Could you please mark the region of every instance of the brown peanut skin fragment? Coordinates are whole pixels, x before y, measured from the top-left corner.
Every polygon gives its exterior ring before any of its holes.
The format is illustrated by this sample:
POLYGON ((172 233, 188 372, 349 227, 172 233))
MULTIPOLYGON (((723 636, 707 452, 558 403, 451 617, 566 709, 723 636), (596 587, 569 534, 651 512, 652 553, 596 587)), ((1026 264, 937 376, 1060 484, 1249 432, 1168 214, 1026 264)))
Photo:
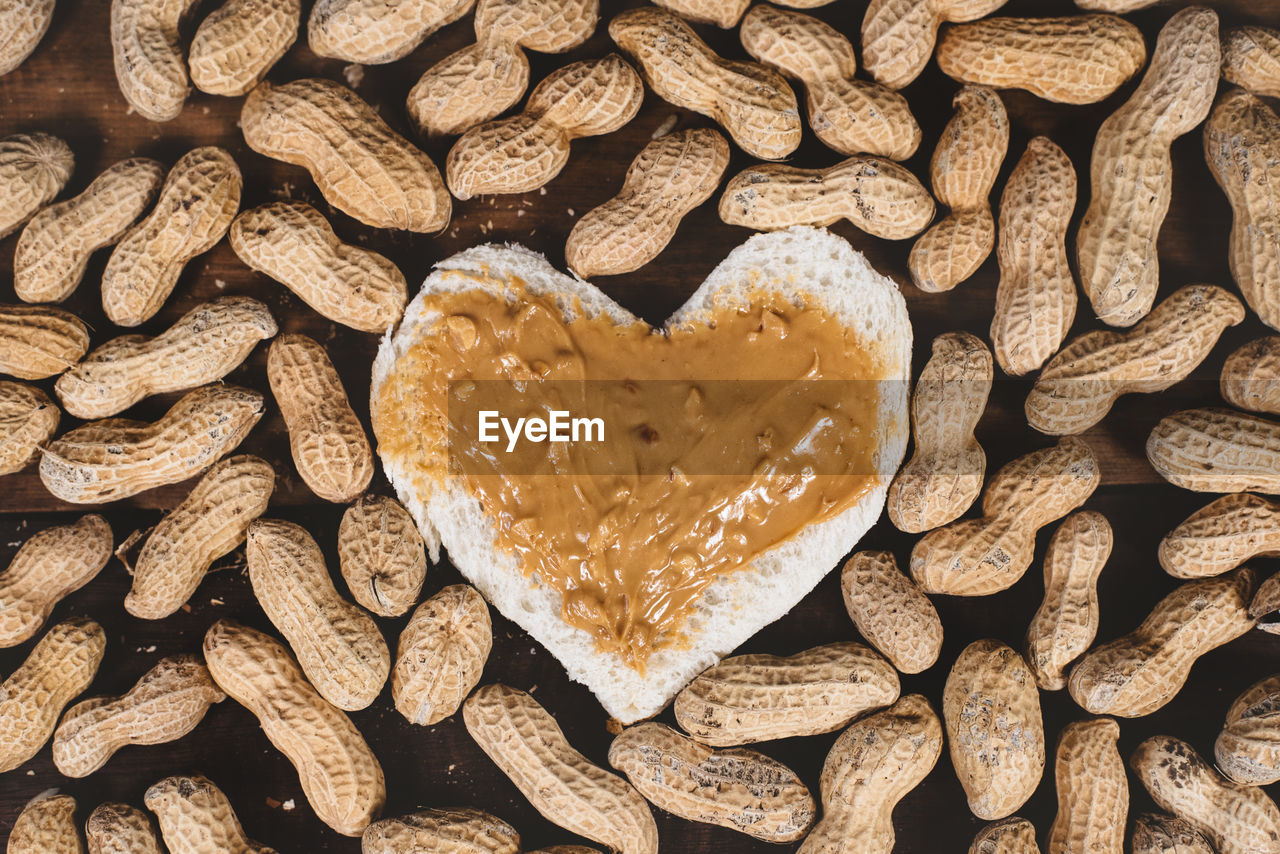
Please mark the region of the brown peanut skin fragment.
POLYGON ((1130 838, 1132 854, 1214 854, 1213 848, 1200 832, 1184 820, 1167 814, 1147 813, 1135 817, 1130 838))
POLYGON ((1062 731, 1056 751, 1055 770, 1058 810, 1047 839, 1047 854, 1123 854, 1125 825, 1128 811, 1129 797, 1125 766, 1117 748, 1120 731, 1118 723, 1109 717, 1072 722, 1062 731))
POLYGON ((423 809, 401 817, 385 819, 370 825, 362 836, 362 854, 405 854, 409 852, 438 852, 442 854, 520 854, 520 838, 515 829, 500 818, 473 808, 423 809))
POLYGON ((75 364, 88 350, 89 336, 87 326, 79 318, 67 311, 49 306, 0 305, 0 373, 27 380, 40 380, 60 374, 75 364))
POLYGON ((44 792, 26 805, 15 821, 10 831, 6 850, 8 854, 84 854, 85 849, 73 816, 77 807, 75 799, 70 796, 44 792))
POLYGON ((1172 576, 1186 579, 1208 577, 1222 574, 1257 556, 1280 554, 1280 503, 1247 493, 1235 493, 1218 498, 1190 516, 1169 533, 1161 542, 1158 553, 1161 566, 1172 576))
POLYGON ((134 807, 125 804, 108 802, 100 805, 90 814, 85 828, 89 854, 163 854, 152 823, 146 814, 134 807))
POLYGON ((337 549, 341 572, 356 602, 371 612, 384 617, 398 617, 408 612, 417 602, 427 571, 427 564, 424 541, 408 511, 396 499, 375 495, 363 495, 344 512, 338 531, 337 549))
POLYGON ((1007 113, 998 94, 985 87, 965 86, 953 98, 955 113, 944 129, 930 161, 931 182, 936 200, 950 209, 947 215, 937 222, 916 241, 907 260, 912 280, 921 290, 932 293, 948 291, 971 277, 988 257, 995 242, 995 227, 988 199, 1008 149, 1009 125, 1007 113))
POLYGON ((112 530, 104 518, 95 514, 82 516, 74 523, 49 527, 39 531, 24 542, 0 576, 0 649, 16 646, 33 637, 47 619, 57 603, 92 580, 105 566, 111 557, 113 542, 112 530))
POLYGON ((1280 415, 1280 336, 1270 336, 1257 339, 1242 346, 1230 354, 1223 366, 1220 382, 1220 392, 1225 401, 1236 407, 1260 413, 1280 415))
POLYGON ((207 854, 214 852, 229 854, 278 854, 275 850, 247 838, 228 799, 213 782, 202 776, 188 777, 168 777, 151 786, 145 793, 145 804, 157 817, 164 841, 171 854, 207 854))
POLYGON ((1242 785, 1263 786, 1280 781, 1280 676, 1271 676, 1256 683, 1235 699, 1226 715, 1225 726, 1215 742, 1215 765, 1229 779, 1242 785))
POLYGON ((1072 669, 1069 680, 1070 695, 1083 708, 1093 714, 1131 718, 1149 715, 1169 703, 1183 687, 1194 663, 1202 655, 1248 632, 1256 623, 1248 614, 1249 601, 1257 582, 1253 571, 1244 567, 1224 576, 1186 582, 1160 601, 1137 629, 1125 636, 1093 648, 1072 669))
POLYGON ((863 551, 854 554, 844 565, 841 575, 842 593, 846 608, 860 634, 902 673, 912 674, 925 671, 935 663, 941 651, 943 627, 934 606, 909 577, 900 571, 891 552, 863 551))
POLYGON ((0 476, 20 471, 35 457, 40 446, 52 438, 60 419, 61 412, 41 389, 21 383, 0 380, 0 476))
POLYGON ((111 0, 110 33, 116 78, 122 94, 132 109, 151 121, 162 122, 172 120, 180 114, 190 90, 179 32, 179 28, 188 14, 197 4, 197 0, 111 0))
POLYGON ((886 706, 899 699, 899 678, 890 664, 869 648, 851 641, 822 645, 787 657, 764 654, 751 654, 727 658, 698 676, 676 695, 673 709, 678 725, 697 740, 716 748, 835 731, 866 711, 886 706))
POLYGON ((924 779, 934 767, 943 747, 943 725, 927 700, 922 695, 909 695, 883 710, 857 720, 837 738, 825 760, 821 777, 822 818, 798 850, 798 854, 841 854, 852 851, 864 854, 891 854, 895 840, 892 816, 895 805, 924 779))
POLYGON ((1230 492, 1255 491, 1272 494, 1280 494, 1280 423, 1227 409, 1207 407, 1178 412, 1161 420, 1149 435, 1145 448, 1148 460, 1159 474, 1173 484, 1189 490, 1203 492, 1230 492))
POLYGON ((392 675, 392 693, 397 710, 411 723, 428 726, 453 715, 479 681, 492 646, 493 632, 488 607, 481 595, 469 585, 458 584, 446 587, 418 607, 401 633, 392 675))
POLYGON ((1040 854, 1040 850, 1036 842, 1035 828, 1025 819, 1018 817, 1011 817, 990 824, 981 829, 975 837, 969 849, 969 854, 1040 854))
POLYGON ((915 80, 924 69, 933 53, 938 31, 944 22, 963 23, 987 16, 1004 5, 1007 0, 870 0, 861 27, 863 64, 868 73, 878 82, 892 89, 900 89, 915 80))
POLYGON ((235 97, 248 93, 284 55, 296 40, 301 11, 301 0, 227 0, 204 19, 192 40, 189 57, 191 78, 196 87, 207 93, 235 97))
POLYGON ((4 0, 0 5, 0 77, 17 68, 32 54, 47 31, 52 19, 56 0, 4 0))
POLYGON ((1230 29, 1223 39, 1222 73, 1223 79, 1261 96, 1275 97, 1280 96, 1280 31, 1268 27, 1247 25, 1230 29))
POLYGON ((70 178, 74 167, 74 156, 69 146, 61 139, 46 133, 16 134, 0 138, 0 238, 5 237, 20 227, 61 192, 70 178))
POLYGON ((408 2, 388 3, 377 0, 318 0, 312 8, 308 22, 308 47, 318 56, 340 58, 352 63, 370 65, 391 63, 409 54, 438 29, 460 18, 470 10, 476 0, 412 0, 408 2))

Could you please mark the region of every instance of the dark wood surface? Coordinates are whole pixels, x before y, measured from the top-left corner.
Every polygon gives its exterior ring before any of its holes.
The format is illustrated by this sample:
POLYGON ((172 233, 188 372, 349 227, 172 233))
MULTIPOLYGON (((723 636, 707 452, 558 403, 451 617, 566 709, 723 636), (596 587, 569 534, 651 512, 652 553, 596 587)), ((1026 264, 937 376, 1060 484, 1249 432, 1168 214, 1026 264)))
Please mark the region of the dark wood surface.
MULTIPOLYGON (((76 153, 76 170, 65 196, 79 191, 108 164, 135 154, 172 162, 193 146, 217 143, 232 152, 245 174, 244 208, 279 198, 303 198, 329 213, 341 238, 382 251, 400 265, 413 287, 439 258, 484 241, 518 241, 563 264, 563 243, 577 216, 615 194, 629 161, 673 113, 682 127, 708 124, 649 95, 638 117, 618 134, 576 141, 567 169, 542 192, 456 202, 453 223, 435 238, 369 229, 327 207, 304 171, 268 160, 246 149, 237 125, 240 101, 194 93, 177 121, 158 125, 131 113, 116 86, 108 41, 108 0, 59 0, 51 30, 31 59, 0 81, 0 135, 41 129, 64 137, 76 153)), ((107 798, 140 805, 146 787, 167 774, 205 773, 228 792, 250 835, 285 852, 357 852, 360 843, 334 835, 311 814, 291 765, 269 745, 250 714, 230 700, 214 708, 194 734, 166 746, 125 748, 98 773, 79 781, 58 775, 47 747, 21 768, 0 776, 0 840, 28 798, 53 787, 77 797, 81 819, 107 798)), ((1217 403, 1216 375, 1228 351, 1265 330, 1253 315, 1228 334, 1193 378, 1160 395, 1126 398, 1087 438, 1102 459, 1104 483, 1087 505, 1107 515, 1117 532, 1116 549, 1100 583, 1103 642, 1129 631, 1175 583, 1154 559, 1160 536, 1209 499, 1162 483, 1142 457, 1145 436, 1159 417, 1186 406, 1217 403)), ((521 830, 527 848, 572 840, 568 833, 543 820, 473 744, 457 716, 432 728, 411 727, 394 710, 387 689, 371 709, 351 715, 386 768, 390 816, 426 806, 474 805, 498 814, 521 830)), ((270 630, 253 597, 239 550, 223 560, 190 602, 190 610, 160 622, 137 621, 122 609, 130 578, 119 561, 57 607, 51 621, 86 613, 104 624, 111 644, 90 694, 120 694, 164 655, 198 650, 203 631, 217 618, 230 617, 270 630)), ((326 322, 278 285, 242 266, 225 242, 190 264, 164 309, 139 331, 155 334, 196 303, 221 294, 251 294, 270 304, 283 331, 304 331, 329 345, 361 417, 367 418, 368 369, 378 339, 326 322)), ((1173 205, 1160 238, 1163 295, 1188 282, 1206 281, 1232 287, 1225 259, 1231 212, 1204 164, 1198 130, 1176 142, 1173 205)), ((1176 701, 1150 717, 1122 723, 1121 749, 1126 758, 1141 739, 1160 732, 1181 736, 1207 755, 1230 700, 1251 683, 1280 669, 1280 639, 1256 631, 1203 658, 1176 701)), ((673 243, 657 260, 636 273, 597 281, 608 294, 654 323, 670 314, 747 231, 723 225, 709 202, 686 219, 673 243)), ((606 715, 586 689, 569 683, 558 663, 521 631, 495 613, 495 645, 483 677, 528 689, 557 716, 574 745, 603 765, 610 739, 606 715)), ((915 327, 917 369, 936 333, 963 328, 986 337, 998 273, 992 258, 970 282, 945 295, 924 295, 910 286, 904 263, 912 241, 877 241, 842 223, 834 228, 903 285, 915 327)), ((938 598, 947 638, 940 662, 926 673, 902 678, 903 693, 922 692, 938 707, 947 669, 967 642, 989 635, 1017 646, 1040 599, 1039 559, 1049 532, 1044 531, 1034 567, 1010 591, 979 599, 938 598)), ((971 816, 945 754, 929 778, 902 801, 895 814, 899 852, 965 850, 981 822, 971 816)), ((1132 83, 1102 105, 1056 107, 1019 92, 1004 93, 1012 124, 1011 148, 996 193, 1030 137, 1047 133, 1070 154, 1082 182, 1076 223, 1087 202, 1089 152, 1098 123, 1132 90, 1132 83)), ((290 461, 282 423, 274 406, 241 448, 274 462, 279 484, 271 513, 305 524, 333 557, 333 536, 343 508, 317 500, 299 480, 290 461)), ((819 643, 856 638, 833 573, 790 614, 747 643, 743 651, 793 652, 819 643)), ((397 64, 366 68, 356 89, 396 128, 407 132, 403 98, 421 71, 474 38, 469 15, 397 64)), ((30 469, 0 481, 0 562, 36 530, 80 512, 51 498, 30 469)), ((1021 404, 1030 383, 998 377, 979 433, 992 469, 1048 440, 1026 427, 1021 404)), ((957 86, 932 66, 905 92, 924 130, 924 144, 908 164, 922 179, 957 86)), ((687 822, 655 810, 665 851, 779 851, 731 831, 687 822)), ((150 526, 190 488, 182 483, 103 508, 119 541, 138 528, 150 526)), ((817 794, 819 771, 834 734, 762 745, 763 751, 791 765, 817 794)), ((101 313, 97 284, 107 253, 95 255, 83 285, 67 305, 92 325, 94 346, 118 334, 101 313)), ((270 74, 275 82, 316 75, 343 80, 344 62, 318 59, 300 42, 270 74)), ((567 60, 603 55, 612 49, 603 21, 631 2, 603 2, 602 24, 592 40, 566 57, 532 56, 534 81, 567 60)), ((1213 2, 1226 24, 1280 23, 1280 2, 1213 2)), ((1085 716, 1064 692, 1041 694, 1050 753, 1062 725, 1085 716)), ((1044 839, 1055 811, 1052 766, 1023 810, 1044 839)), ((856 36, 865 0, 838 0, 815 14, 856 36)), ((861 545, 894 550, 903 561, 913 542, 882 520, 861 545)), ((1011 0, 1006 14, 1070 14, 1075 8, 1064 0, 1011 0)), ((262 346, 229 380, 267 390, 262 346)), ((839 159, 807 133, 794 163, 821 167, 839 159)), ((16 234, 0 242, 0 301, 14 301, 10 274, 16 234)), ((1151 45, 1172 4, 1133 14, 1151 45)), ((733 32, 700 30, 723 55, 745 58, 733 32)), ((430 572, 426 594, 460 578, 446 562, 430 572)), ((0 674, 10 673, 30 650, 33 642, 0 653, 0 674)), ((172 398, 143 401, 131 414, 153 419, 172 398)), ((1131 779, 1133 812, 1152 808, 1146 793, 1131 779)), ((1097 326, 1083 299, 1074 333, 1097 326)), ((403 619, 381 623, 393 649, 403 619)), ((1269 558, 1255 562, 1263 576, 1279 566, 1269 558)), ((441 163, 448 143, 425 146, 441 163)), ((735 149, 731 172, 750 163, 735 149)), ((389 490, 380 474, 372 489, 389 490)), ((217 3, 205 2, 195 21, 217 3)))

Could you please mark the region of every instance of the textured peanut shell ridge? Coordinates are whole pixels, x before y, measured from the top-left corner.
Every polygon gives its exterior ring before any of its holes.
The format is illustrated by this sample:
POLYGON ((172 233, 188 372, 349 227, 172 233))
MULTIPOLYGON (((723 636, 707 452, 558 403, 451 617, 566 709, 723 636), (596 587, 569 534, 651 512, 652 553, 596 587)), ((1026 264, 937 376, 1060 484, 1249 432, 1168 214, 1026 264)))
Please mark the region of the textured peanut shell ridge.
POLYGON ((262 416, 265 402, 261 393, 230 385, 207 385, 183 395, 159 420, 150 423, 121 419, 109 419, 87 423, 46 444, 39 470, 43 485, 58 498, 75 503, 102 503, 118 500, 158 486, 180 482, 201 473, 236 448, 262 416))
POLYGON ((93 579, 106 565, 112 555, 113 533, 107 521, 99 515, 89 514, 71 524, 52 526, 39 531, 24 542, 0 576, 0 648, 13 647, 31 638, 45 622, 58 602, 93 579))
POLYGON ((1018 817, 1011 817, 987 825, 978 832, 969 849, 969 854, 1040 854, 1040 850, 1036 842, 1036 832, 1034 827, 1028 820, 1018 817))
POLYGON ((853 46, 841 32, 815 17, 762 4, 755 6, 741 23, 740 38, 745 49, 754 59, 804 83, 809 124, 817 137, 830 148, 844 155, 865 153, 903 161, 916 152, 922 133, 904 96, 879 84, 855 79, 856 61, 853 46))
POLYGON ((131 745, 157 745, 177 740, 192 731, 203 719, 210 706, 226 698, 214 683, 207 668, 197 655, 181 655, 163 659, 143 676, 126 694, 118 697, 100 697, 82 701, 69 709, 54 734, 52 752, 55 765, 64 776, 75 778, 85 777, 101 768, 120 748, 131 745))
POLYGON ((648 805, 638 792, 623 779, 590 762, 568 742, 553 716, 527 693, 498 683, 480 687, 463 705, 463 717, 468 732, 486 754, 545 818, 573 833, 602 844, 622 854, 657 854, 658 832, 648 805))
POLYGON ((1097 14, 1052 18, 992 18, 947 28, 937 47, 938 68, 957 81, 1003 89, 1023 89, 1049 101, 1068 104, 1090 104, 1106 99, 1140 70, 1146 59, 1146 49, 1140 29, 1115 15, 1097 14))
POLYGON ((1039 369, 1060 347, 1075 317, 1077 305, 1076 284, 1069 265, 1066 244, 1067 229, 1076 204, 1077 182, 1075 170, 1065 152, 1047 137, 1033 137, 1008 179, 1000 201, 997 256, 1000 274, 990 334, 995 355, 1006 374, 1018 377, 1039 369))
POLYGON ((1280 96, 1280 31, 1268 27, 1249 25, 1230 29, 1223 38, 1222 75, 1227 82, 1240 86, 1258 95, 1272 97, 1280 96))
POLYGON ((1197 578, 1219 575, 1236 567, 1255 556, 1280 554, 1280 503, 1248 493, 1237 493, 1220 497, 1194 513, 1172 530, 1161 542, 1158 555, 1161 565, 1169 574, 1179 578, 1197 578))
POLYGON ((1091 161, 1091 199, 1078 231, 1076 245, 1081 284, 1099 319, 1112 326, 1130 326, 1146 314, 1155 300, 1159 277, 1156 242, 1171 199, 1172 169, 1169 148, 1174 140, 1198 126, 1210 112, 1217 85, 1220 56, 1217 14, 1202 7, 1188 7, 1174 14, 1160 31, 1155 50, 1140 84, 1127 101, 1102 123, 1095 140, 1091 161))
POLYGON ((1047 691, 1061 690, 1067 685, 1066 670, 1067 666, 1087 650, 1096 636, 1100 618, 1097 582, 1114 546, 1114 533, 1106 518, 1094 511, 1084 511, 1067 517, 1053 534, 1044 558, 1044 597, 1028 628, 1026 640, 1026 659, 1040 688, 1047 691))
POLYGON ((118 241, 145 211, 154 199, 162 183, 165 168, 158 162, 147 158, 129 158, 113 165, 100 174, 80 195, 42 210, 30 220, 22 232, 15 251, 13 275, 15 292, 24 302, 62 302, 78 287, 93 252, 118 241))
POLYGON ((54 388, 67 412, 81 419, 95 419, 115 415, 148 396, 186 390, 222 379, 244 361, 258 343, 275 335, 278 327, 266 305, 250 297, 232 296, 219 298, 191 309, 165 331, 153 337, 137 335, 120 336, 99 346, 59 378, 54 388))
POLYGON ((178 30, 183 20, 196 4, 196 0, 111 0, 110 31, 116 77, 121 93, 133 109, 149 120, 160 122, 172 120, 180 114, 190 89, 178 30))
POLYGON ((407 285, 403 274, 393 262, 376 252, 342 242, 321 212, 302 202, 274 202, 242 212, 231 225, 228 240, 242 262, 281 283, 324 317, 361 331, 384 332, 401 317, 407 297, 407 285))
POLYGON ((565 255, 569 267, 582 278, 631 272, 652 261, 667 246, 685 216, 708 199, 714 193, 729 162, 730 149, 722 135, 712 129, 694 129, 674 133, 649 143, 630 164, 620 194, 585 214, 574 226, 566 242, 565 255))
POLYGON ((980 493, 987 457, 973 433, 985 410, 993 376, 992 356, 983 341, 968 332, 952 332, 938 336, 932 343, 931 356, 918 377, 912 399, 913 456, 897 473, 888 491, 887 512, 895 527, 907 533, 918 533, 947 524, 966 512, 980 493))
POLYGON ((1223 366, 1220 381, 1220 393, 1225 401, 1238 408, 1280 416, 1280 336, 1270 336, 1257 339, 1239 347, 1229 355, 1223 366))
POLYGON ((374 470, 372 450, 363 426, 352 409, 338 374, 323 347, 311 338, 297 333, 277 337, 269 349, 267 372, 269 381, 289 434, 291 455, 302 479, 315 494, 324 500, 341 503, 352 500, 368 486, 374 470))
POLYGON ((481 595, 469 585, 459 584, 446 587, 423 603, 414 612, 400 636, 392 677, 392 694, 397 710, 411 723, 428 726, 453 715, 479 681, 492 646, 493 632, 487 604, 481 595))
POLYGON ((1029 425, 1049 435, 1078 434, 1102 421, 1120 395, 1131 393, 1152 393, 1168 389, 1186 377, 1209 355, 1224 330, 1245 320, 1245 309, 1237 299, 1222 288, 1209 285, 1190 285, 1173 293, 1128 331, 1091 331, 1071 341, 1049 361, 1040 374, 1024 405, 1029 425))
POLYGON ((191 80, 196 87, 207 93, 234 97, 244 95, 256 85, 295 42, 300 22, 301 0, 227 0, 201 22, 192 41, 189 56, 191 80))
POLYGON ((275 850, 248 839, 227 797, 213 782, 203 776, 165 778, 148 788, 144 797, 145 804, 157 817, 165 844, 171 854, 205 854, 212 851, 221 854, 277 854, 275 850))
POLYGON ((764 654, 751 654, 727 658, 701 674, 677 694, 674 703, 675 718, 680 727, 697 740, 716 748, 835 731, 863 712, 887 706, 899 698, 899 679, 891 664, 867 646, 849 641, 818 646, 787 657, 764 654))
POLYGON ((14 822, 8 837, 7 854, 84 854, 84 848, 74 816, 77 806, 75 799, 68 795, 46 793, 38 796, 25 806, 14 822))
POLYGON ((212 248, 225 234, 240 205, 242 182, 240 170, 230 154, 218 147, 209 146, 192 150, 178 160, 166 178, 157 202, 151 213, 127 232, 113 251, 104 270, 101 283, 103 308, 109 319, 119 326, 137 326, 154 315, 172 292, 187 262, 212 248))
POLYGON ((1120 731, 1119 723, 1109 718, 1098 718, 1070 723, 1061 733, 1056 750, 1055 771, 1058 810, 1047 839, 1047 854, 1073 854, 1077 852, 1094 852, 1098 854, 1124 854, 1124 833, 1129 803, 1129 796, 1125 765, 1117 748, 1120 731))
POLYGON ((1148 715, 1169 703, 1183 687, 1197 658, 1249 631, 1256 623, 1247 610, 1257 581, 1253 570, 1243 568, 1218 577, 1185 582, 1158 603, 1137 629, 1126 635, 1093 648, 1072 668, 1068 685, 1073 700, 1092 714, 1131 718, 1148 715))
POLYGON ((24 662, 0 686, 0 774, 17 768, 34 756, 52 736, 59 717, 66 705, 91 685, 105 652, 106 636, 100 625, 86 618, 73 618, 52 627, 35 646, 24 662))
POLYGON ((401 817, 379 820, 365 830, 362 840, 362 854, 402 854, 406 852, 427 851, 443 854, 520 854, 520 836, 511 825, 497 817, 473 808, 424 809, 401 817))
POLYGON ((0 5, 0 76, 6 74, 20 66, 34 51, 45 34, 51 22, 56 0, 1 0, 0 5))
POLYGON ((406 56, 426 40, 433 32, 463 16, 474 4, 476 0, 411 0, 407 2, 389 3, 378 0, 318 0, 310 12, 307 31, 309 49, 318 56, 342 59, 352 63, 371 65, 390 63, 406 56))
POLYGON ((89 341, 88 330, 84 322, 70 312, 49 306, 0 305, 0 373, 28 380, 44 379, 61 373, 76 363, 87 352, 89 341))
POLYGON ((943 637, 943 626, 934 606, 909 577, 900 571, 892 553, 880 551, 862 551, 854 554, 844 565, 841 575, 841 587, 845 606, 859 633, 901 672, 910 674, 922 672, 934 665, 940 653, 943 637))
POLYGON ((337 833, 356 837, 379 815, 387 797, 382 767, 350 719, 316 692, 286 648, 270 636, 224 619, 213 625, 204 637, 204 650, 207 666, 220 688, 255 715, 268 738, 296 767, 304 793, 317 816, 337 833))
POLYGON ((859 719, 836 739, 825 760, 821 776, 822 818, 799 848, 797 854, 840 854, 851 851, 867 854, 891 854, 895 840, 892 813, 897 803, 926 777, 934 767, 943 747, 943 725, 925 697, 910 694, 884 710, 859 719))
POLYGON ((1205 492, 1224 492, 1254 491, 1280 495, 1280 423, 1227 409, 1209 407, 1178 412, 1161 420, 1149 435, 1146 446, 1148 460, 1159 474, 1172 483, 1189 490, 1205 492))
POLYGON ((1215 766, 1229 779, 1242 785, 1263 786, 1280 781, 1280 676, 1271 676, 1256 683, 1235 699, 1227 713, 1224 727, 1215 744, 1215 766))
POLYGON ((799 146, 802 130, 798 100, 782 75, 757 63, 726 60, 714 53, 687 23, 665 9, 645 7, 622 12, 611 21, 608 32, 616 44, 639 63, 646 82, 658 96, 674 105, 712 118, 726 130, 734 142, 749 155, 764 160, 782 160, 799 146))
POLYGON ((1249 607, 1249 616, 1257 621, 1257 628, 1270 633, 1280 634, 1280 623, 1276 622, 1277 613, 1280 612, 1280 573, 1276 573, 1260 584, 1249 607))
POLYGON ((608 759, 611 766, 623 773, 646 799, 663 810, 687 820, 723 826, 772 843, 794 842, 804 837, 815 820, 815 801, 806 786, 790 768, 756 751, 740 748, 717 751, 690 739, 662 723, 648 722, 627 728, 611 742, 608 759))
POLYGON ((60 418, 60 411, 41 389, 21 383, 0 380, 0 475, 10 474, 21 470, 36 456, 38 448, 52 437, 60 418))
POLYGON ((1045 743, 1038 691, 1031 671, 1015 651, 996 640, 978 640, 966 647, 951 669, 944 688, 943 711, 952 762, 968 800, 971 811, 980 818, 990 820, 1008 817, 1023 805, 1039 784, 1045 764, 1045 743))
POLYGON ((901 89, 919 76, 932 56, 939 29, 944 22, 961 23, 985 17, 1003 6, 1007 0, 870 0, 861 27, 863 63, 866 70, 876 81, 892 89, 901 89))
POLYGON ((1130 759, 1130 766, 1156 803, 1187 823, 1209 840, 1217 854, 1257 854, 1276 851, 1280 835, 1280 810, 1261 788, 1241 785, 1225 780, 1186 742, 1169 736, 1154 736, 1141 743, 1130 759))
POLYGON ((750 4, 750 0, 656 0, 657 4, 691 21, 710 24, 726 29, 736 27, 750 4))
POLYGON ((50 202, 66 186, 74 167, 74 156, 69 146, 60 138, 44 133, 17 134, 0 138, 0 238, 7 236, 27 221, 42 207, 50 202))
POLYGON ((1034 451, 1005 465, 990 479, 984 491, 981 518, 961 520, 929 532, 915 544, 910 557, 910 572, 924 592, 963 596, 987 595, 1009 588, 1025 573, 1034 556, 1036 531, 1082 505, 1098 486, 1101 478, 1098 461, 1087 444, 1074 437, 1064 437, 1056 445, 1034 451))
POLYGON ((551 73, 532 91, 522 114, 472 127, 450 149, 446 162, 446 179, 452 195, 464 200, 480 194, 517 193, 538 189, 556 177, 568 161, 572 139, 610 133, 624 126, 637 114, 645 91, 639 75, 616 53, 601 58, 569 64, 551 73))
POLYGON ((326 201, 366 225, 435 234, 446 226, 451 214, 451 199, 438 170, 428 156, 392 130, 364 100, 343 85, 320 79, 304 79, 277 86, 265 81, 254 88, 246 99, 241 112, 241 127, 247 145, 260 154, 307 169, 326 201))
POLYGON ((1145 813, 1135 817, 1130 837, 1132 854, 1215 854, 1213 849, 1203 835, 1190 824, 1182 819, 1167 814, 1145 813))
POLYGON ((353 503, 344 513, 338 532, 337 549, 341 572, 356 602, 371 612, 384 617, 398 617, 408 612, 417 602, 427 571, 425 544, 412 517, 397 500, 385 496, 365 495, 353 503))
POLYGON ((949 290, 971 277, 988 257, 995 241, 995 227, 989 202, 990 194, 1008 149, 1009 125, 1007 113, 998 94, 986 87, 965 86, 954 97, 955 114, 944 129, 929 164, 934 195, 951 210, 918 239, 912 248, 908 263, 914 284, 925 292, 940 292, 949 290))
POLYGON ((96 807, 88 818, 85 828, 89 854, 163 854, 152 823, 145 813, 130 805, 107 802, 96 807))
POLYGON ((747 168, 730 179, 719 202, 719 215, 724 222, 761 231, 785 229, 795 225, 828 226, 845 218, 856 227, 874 236, 892 240, 904 239, 916 235, 930 223, 935 209, 932 197, 909 170, 894 162, 873 157, 853 157, 825 169, 805 169, 782 164, 765 164, 747 168))
POLYGON ((1233 215, 1229 253, 1229 264, 1232 274, 1248 304, 1263 322, 1274 329, 1280 329, 1280 214, 1274 209, 1280 206, 1280 190, 1274 184, 1280 181, 1280 117, 1257 97, 1241 89, 1232 89, 1220 98, 1204 128, 1204 151, 1210 170, 1231 204, 1233 215))

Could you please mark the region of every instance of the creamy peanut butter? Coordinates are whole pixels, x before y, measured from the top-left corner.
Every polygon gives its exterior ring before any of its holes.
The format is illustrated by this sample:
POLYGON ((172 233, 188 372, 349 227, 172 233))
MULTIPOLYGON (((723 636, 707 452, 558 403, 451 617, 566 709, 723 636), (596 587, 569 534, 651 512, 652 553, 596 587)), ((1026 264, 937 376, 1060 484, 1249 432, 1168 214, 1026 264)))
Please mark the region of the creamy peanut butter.
POLYGON ((822 309, 804 307, 775 292, 759 292, 743 307, 718 307, 708 321, 657 332, 643 322, 620 324, 604 316, 566 321, 555 300, 526 291, 519 282, 495 283, 476 279, 476 288, 430 297, 425 310, 439 317, 398 361, 379 390, 374 425, 381 451, 416 461, 415 482, 428 490, 448 477, 460 478, 496 524, 499 546, 517 555, 523 568, 562 594, 562 619, 593 634, 601 648, 640 670, 656 646, 681 644, 681 628, 710 582, 784 541, 810 523, 834 517, 857 502, 876 481, 878 363, 855 333, 822 309), (505 406, 513 417, 555 407, 604 421, 605 441, 546 444, 522 442, 515 448, 476 441, 473 410, 505 406))

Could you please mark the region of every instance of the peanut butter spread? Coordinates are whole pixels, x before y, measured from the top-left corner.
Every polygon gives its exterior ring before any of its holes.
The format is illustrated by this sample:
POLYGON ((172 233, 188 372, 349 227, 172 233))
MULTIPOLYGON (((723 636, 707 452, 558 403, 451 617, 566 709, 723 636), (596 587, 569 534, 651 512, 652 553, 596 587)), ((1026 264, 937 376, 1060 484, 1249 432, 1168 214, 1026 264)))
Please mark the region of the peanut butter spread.
POLYGON ((851 330, 825 311, 773 292, 758 292, 746 306, 719 306, 709 320, 657 332, 643 322, 621 324, 605 316, 565 318, 555 299, 529 293, 519 282, 493 283, 429 297, 425 316, 438 316, 399 359, 378 391, 373 423, 382 453, 413 461, 412 481, 427 494, 450 477, 461 479, 496 525, 497 544, 562 596, 562 619, 594 634, 599 646, 641 671, 655 646, 681 643, 681 628, 712 580, 778 545, 812 522, 833 518, 857 502, 876 481, 878 362, 851 330), (471 419, 478 410, 497 409, 507 416, 526 416, 550 407, 602 420, 605 440, 552 443, 481 442, 471 419))

